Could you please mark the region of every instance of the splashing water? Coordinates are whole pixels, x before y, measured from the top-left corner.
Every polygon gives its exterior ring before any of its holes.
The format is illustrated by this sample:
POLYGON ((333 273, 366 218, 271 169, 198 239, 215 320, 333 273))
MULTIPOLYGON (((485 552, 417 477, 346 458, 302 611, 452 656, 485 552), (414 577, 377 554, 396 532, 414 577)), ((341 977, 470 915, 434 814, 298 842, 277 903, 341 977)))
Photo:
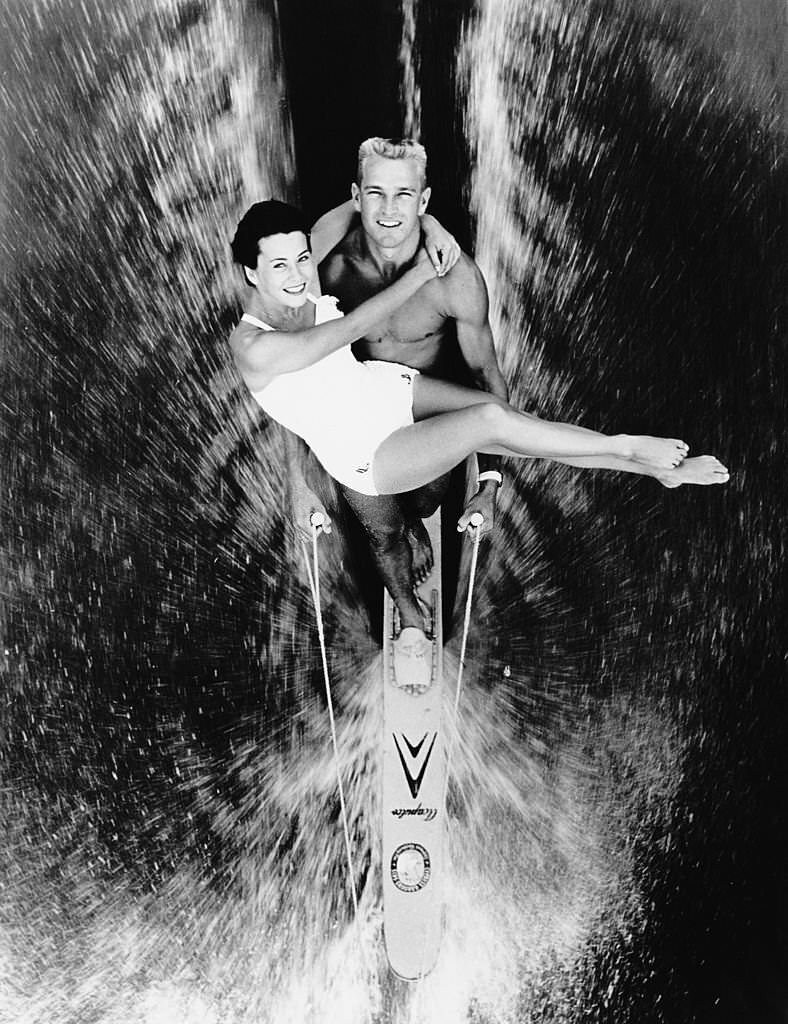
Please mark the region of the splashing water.
POLYGON ((402 26, 402 38, 399 57, 402 68, 401 102, 404 110, 403 126, 403 137, 419 139, 421 132, 420 88, 418 82, 418 74, 416 40, 416 8, 417 0, 401 0, 402 26))
MULTIPOLYGON (((717 832, 701 808, 708 795, 746 824, 729 785, 745 762, 756 786, 759 762, 741 752, 752 738, 731 711, 748 699, 754 723, 762 696, 725 684, 742 676, 767 683, 777 635, 757 626, 758 653, 747 653, 744 638, 779 593, 784 537, 764 510, 784 486, 765 455, 770 445, 726 437, 733 412, 759 437, 723 371, 744 365, 762 405, 785 370, 768 345, 777 236, 756 231, 774 215, 773 125, 730 91, 665 17, 644 4, 487 1, 467 20, 457 60, 474 169, 469 188, 501 360, 518 401, 537 412, 603 427, 672 423, 748 468, 728 498, 663 494, 641 482, 591 479, 565 467, 510 466, 497 538, 484 555, 450 787, 446 935, 436 971, 412 988, 388 976, 381 945, 379 814, 380 654, 336 546, 321 541, 332 679, 360 898, 359 921, 352 921, 313 618, 287 518, 281 437, 241 393, 224 350, 238 288, 225 254, 233 223, 250 200, 294 195, 293 147, 274 5, 157 2, 111 7, 41 0, 5 8, 0 28, 12 73, 0 83, 7 176, 3 193, 2 526, 0 785, 0 1015, 16 1024, 50 1021, 321 1024, 667 1020, 644 1009, 670 997, 650 935, 687 894, 673 868, 707 852, 692 830, 717 832), (732 277, 748 284, 749 311, 726 304, 732 277), (691 210, 692 230, 659 233, 662 220, 691 210), (731 566, 745 566, 746 599, 737 599, 731 566)), ((424 60, 417 60, 420 5, 402 0, 405 131, 418 132, 430 85, 424 60)), ((447 650, 447 681, 456 676, 457 638, 447 650)), ((772 737, 761 716, 758 741, 767 752, 772 737)))
MULTIPOLYGON (((724 214, 708 194, 709 225, 693 210, 697 231, 747 238, 751 234, 732 212, 745 203, 760 218, 755 180, 733 171, 730 183, 713 180, 725 155, 740 164, 753 158, 726 150, 726 136, 737 123, 756 153, 774 126, 774 107, 754 115, 741 95, 721 88, 681 38, 663 9, 612 4, 569 4, 544 0, 526 6, 504 0, 484 4, 466 29, 459 61, 468 96, 467 119, 478 258, 491 289, 491 316, 500 358, 517 404, 549 417, 613 429, 628 415, 656 432, 688 429, 663 425, 668 418, 687 419, 674 397, 693 403, 700 394, 712 412, 723 406, 726 381, 704 364, 705 381, 692 363, 707 334, 719 345, 714 295, 702 311, 673 279, 675 260, 692 267, 698 254, 673 251, 659 267, 660 231, 646 221, 650 204, 667 184, 674 192, 659 213, 668 219, 702 198, 669 160, 704 161, 708 192, 724 194, 731 205, 724 214), (693 326, 691 341, 675 326, 675 345, 663 338, 672 320, 654 293, 670 295, 693 326), (689 380, 663 394, 656 389, 672 375, 647 346, 666 348, 689 380), (638 318, 636 296, 617 293, 618 287, 637 289, 652 316, 638 318)), ((560 621, 559 658, 524 664, 496 687, 510 698, 516 721, 544 724, 553 771, 530 776, 527 804, 542 811, 531 850, 522 848, 491 877, 528 879, 522 891, 508 889, 512 933, 522 939, 512 1020, 585 1020, 583 1013, 638 1020, 627 963, 651 926, 648 903, 655 886, 653 849, 670 850, 686 809, 685 783, 696 767, 698 721, 676 712, 675 674, 689 673, 693 685, 711 669, 704 655, 705 621, 724 621, 726 613, 714 595, 658 596, 670 582, 648 566, 674 559, 676 539, 666 532, 655 492, 630 494, 625 501, 598 481, 522 463, 514 471, 514 486, 503 495, 504 535, 487 577, 491 588, 529 568, 550 582, 536 591, 535 607, 560 621), (539 872, 540 856, 565 865, 561 875, 545 879, 539 872), (555 565, 556 530, 575 535, 558 541, 563 572, 555 565), (589 619, 585 584, 602 616, 589 619), (546 687, 544 704, 534 691, 534 676, 546 687), (531 689, 530 707, 523 705, 522 685, 531 689), (621 547, 622 530, 635 541, 621 547)), ((683 563, 691 580, 696 558, 714 571, 715 548, 704 549, 696 533, 692 560, 683 563)), ((501 624, 501 593, 491 597, 499 632, 512 644, 520 630, 509 618, 501 624)), ((473 808, 480 839, 495 796, 486 792, 473 808)), ((511 801, 505 820, 509 840, 529 814, 511 801)), ((691 430, 703 432, 703 412, 694 407, 691 430)), ((771 146, 759 153, 768 182, 771 146)), ((717 432, 709 423, 703 443, 713 447, 717 432)), ((754 539, 748 556, 759 558, 766 550, 754 539)), ((492 921, 507 919, 492 897, 492 921)), ((486 776, 480 762, 471 774, 477 782, 486 776)), ((678 230, 668 244, 684 245, 678 230)))

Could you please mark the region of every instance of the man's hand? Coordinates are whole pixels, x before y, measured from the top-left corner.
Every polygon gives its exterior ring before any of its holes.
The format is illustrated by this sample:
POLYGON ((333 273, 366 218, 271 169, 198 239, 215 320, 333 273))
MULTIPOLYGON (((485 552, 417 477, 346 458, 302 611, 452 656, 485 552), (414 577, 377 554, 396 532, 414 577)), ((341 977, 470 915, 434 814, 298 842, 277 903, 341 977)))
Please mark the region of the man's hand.
POLYGON ((459 258, 461 250, 456 240, 435 218, 428 214, 424 214, 420 219, 424 237, 424 246, 439 278, 444 276, 455 264, 459 258))
POLYGON ((314 507, 306 513, 302 511, 296 518, 296 527, 299 538, 311 544, 314 531, 318 533, 332 534, 332 523, 331 518, 320 503, 316 503, 314 507))
POLYGON ((323 504, 305 483, 300 473, 296 472, 291 478, 291 499, 295 525, 298 537, 311 543, 314 529, 330 535, 332 528, 331 519, 323 504))
POLYGON ((476 513, 482 514, 483 521, 479 529, 482 536, 491 532, 495 524, 497 485, 492 487, 483 485, 468 502, 458 522, 457 531, 463 532, 472 526, 471 517, 476 513))

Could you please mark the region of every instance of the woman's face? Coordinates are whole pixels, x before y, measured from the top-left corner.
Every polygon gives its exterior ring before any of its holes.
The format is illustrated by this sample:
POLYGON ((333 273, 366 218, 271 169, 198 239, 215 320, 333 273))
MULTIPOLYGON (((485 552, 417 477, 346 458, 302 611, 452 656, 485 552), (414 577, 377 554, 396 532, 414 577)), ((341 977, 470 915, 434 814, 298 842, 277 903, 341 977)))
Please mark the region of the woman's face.
POLYGON ((307 288, 314 274, 314 264, 304 233, 298 231, 285 234, 274 234, 259 240, 257 266, 254 271, 247 269, 247 275, 264 299, 292 308, 302 307, 307 300, 307 288))

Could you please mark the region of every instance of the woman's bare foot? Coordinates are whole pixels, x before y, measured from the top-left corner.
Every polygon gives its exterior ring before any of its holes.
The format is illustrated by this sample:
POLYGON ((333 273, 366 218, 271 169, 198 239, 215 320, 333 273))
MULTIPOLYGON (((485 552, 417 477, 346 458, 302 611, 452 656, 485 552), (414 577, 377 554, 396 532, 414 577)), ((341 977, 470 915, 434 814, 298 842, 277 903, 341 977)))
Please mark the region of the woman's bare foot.
POLYGON ((434 559, 431 545, 428 533, 421 519, 417 519, 406 524, 406 536, 412 550, 412 573, 414 584, 418 586, 426 580, 432 571, 434 559))
POLYGON ((729 471, 716 457, 707 455, 685 459, 678 467, 656 473, 656 479, 666 487, 673 488, 686 484, 707 485, 727 483, 729 476, 729 471))
POLYGON ((635 436, 623 435, 626 452, 624 457, 650 467, 656 470, 665 470, 677 468, 685 459, 689 450, 688 445, 681 440, 646 436, 635 436))

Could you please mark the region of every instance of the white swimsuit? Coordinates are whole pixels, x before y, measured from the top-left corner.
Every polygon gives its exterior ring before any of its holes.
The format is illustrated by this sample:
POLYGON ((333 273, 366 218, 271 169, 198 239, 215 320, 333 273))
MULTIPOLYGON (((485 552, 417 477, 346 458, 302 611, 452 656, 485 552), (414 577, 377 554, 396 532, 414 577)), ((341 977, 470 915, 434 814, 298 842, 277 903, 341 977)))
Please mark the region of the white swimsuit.
MULTIPOLYGON (((253 397, 267 413, 306 442, 324 467, 339 483, 366 495, 378 495, 373 476, 374 456, 381 443, 399 428, 413 423, 413 380, 419 371, 400 364, 381 361, 358 362, 347 345, 305 368, 279 375, 263 389, 252 392, 253 397)), ((310 297, 316 307, 315 324, 323 323, 343 315, 336 307, 336 299, 331 296, 310 297)), ((276 330, 249 314, 244 314, 242 319, 264 330, 276 330)))

